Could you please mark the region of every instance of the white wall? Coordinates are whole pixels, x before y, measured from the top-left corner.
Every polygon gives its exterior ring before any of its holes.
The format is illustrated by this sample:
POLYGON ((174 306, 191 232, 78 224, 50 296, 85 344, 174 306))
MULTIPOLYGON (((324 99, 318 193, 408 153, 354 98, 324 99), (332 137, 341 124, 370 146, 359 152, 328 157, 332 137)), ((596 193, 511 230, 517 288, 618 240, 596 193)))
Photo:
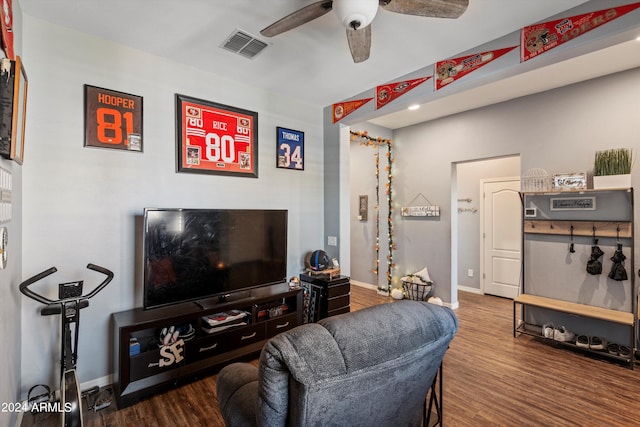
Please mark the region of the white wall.
MULTIPOLYGON (((12 219, 8 222, 0 223, 0 227, 6 227, 8 232, 7 265, 5 269, 0 271, 0 332, 5 344, 2 361, 0 365, 0 402, 8 403, 18 401, 19 397, 21 362, 21 294, 18 287, 21 281, 22 249, 22 168, 18 163, 0 157, 0 167, 11 173, 12 181, 11 195, 12 219)), ((13 7, 14 51, 17 55, 22 56, 22 14, 19 2, 14 2, 13 7)), ((17 413, 0 411, 0 426, 13 425, 17 417, 17 413)))
MULTIPOLYGON (((395 176, 397 200, 408 200, 420 191, 434 203, 441 206, 441 218, 436 221, 402 221, 401 217, 396 216, 397 253, 398 271, 410 271, 417 266, 428 265, 430 274, 436 285, 435 293, 447 302, 457 303, 457 295, 451 270, 451 241, 452 213, 451 188, 455 180, 452 164, 482 158, 521 155, 521 171, 536 167, 545 169, 550 173, 591 171, 595 151, 611 148, 630 147, 636 156, 640 153, 640 142, 637 116, 640 108, 640 68, 581 83, 397 130, 394 133, 396 168, 395 176)), ((639 188, 640 176, 636 163, 632 176, 634 187, 639 188)))
MULTIPOLYGON (((28 277, 54 265, 59 271, 50 280, 50 285, 85 278, 85 285, 95 283, 100 277, 84 268, 89 261, 114 270, 115 280, 82 312, 78 368, 81 382, 106 381, 111 369, 110 313, 141 306, 134 271, 134 218, 146 207, 282 208, 289 209, 289 275, 299 274, 305 253, 323 244, 323 224, 323 170, 322 109, 297 102, 151 55, 92 37, 27 16, 24 20, 24 59, 29 77, 29 94, 25 164, 23 168, 24 198, 23 277, 28 277), (175 168, 175 93, 183 94, 259 112, 259 179, 176 173, 175 168), (144 100, 144 154, 83 147, 83 84, 88 84, 142 96, 144 100), (276 169, 275 126, 284 126, 305 132, 305 172, 276 169)), ((55 384, 58 380, 57 360, 59 349, 56 319, 39 317, 37 303, 23 299, 22 392, 37 383, 55 384)))

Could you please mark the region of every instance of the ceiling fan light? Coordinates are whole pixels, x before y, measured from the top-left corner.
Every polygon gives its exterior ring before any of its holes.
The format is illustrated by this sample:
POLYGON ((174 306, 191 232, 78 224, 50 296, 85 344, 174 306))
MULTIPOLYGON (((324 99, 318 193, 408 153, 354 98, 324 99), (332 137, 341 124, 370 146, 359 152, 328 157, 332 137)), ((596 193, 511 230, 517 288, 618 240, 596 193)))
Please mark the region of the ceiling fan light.
POLYGON ((348 29, 354 29, 363 28, 369 25, 374 19, 378 9, 379 0, 333 0, 333 9, 344 27, 348 29))

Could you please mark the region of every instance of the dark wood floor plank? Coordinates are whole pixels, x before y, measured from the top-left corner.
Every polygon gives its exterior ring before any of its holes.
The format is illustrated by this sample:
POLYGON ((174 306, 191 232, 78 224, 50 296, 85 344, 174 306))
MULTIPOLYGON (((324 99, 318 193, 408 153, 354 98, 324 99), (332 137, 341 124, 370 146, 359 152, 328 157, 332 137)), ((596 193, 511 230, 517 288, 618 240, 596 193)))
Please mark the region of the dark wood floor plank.
MULTIPOLYGON (((640 370, 631 370, 548 345, 528 336, 512 337, 512 300, 461 292, 460 307, 456 312, 460 323, 459 331, 446 355, 444 365, 444 425, 458 427, 499 426, 622 426, 640 425, 640 370)), ((85 417, 85 425, 91 427, 201 426, 212 427, 223 426, 215 391, 216 374, 147 399, 131 407, 117 411, 113 406, 85 417)), ((375 290, 352 286, 352 312, 368 306, 393 301, 387 297, 377 295, 375 290)), ((57 418, 49 424, 43 419, 25 416, 22 426, 57 426, 57 418)))

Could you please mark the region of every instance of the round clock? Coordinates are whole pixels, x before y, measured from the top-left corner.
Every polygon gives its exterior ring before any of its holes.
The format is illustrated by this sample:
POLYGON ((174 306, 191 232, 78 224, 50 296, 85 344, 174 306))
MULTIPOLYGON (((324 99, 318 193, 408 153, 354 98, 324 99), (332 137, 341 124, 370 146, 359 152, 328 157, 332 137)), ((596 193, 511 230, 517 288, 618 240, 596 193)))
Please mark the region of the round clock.
POLYGON ((5 269, 7 262, 7 255, 8 235, 7 228, 3 226, 0 230, 0 269, 5 269))

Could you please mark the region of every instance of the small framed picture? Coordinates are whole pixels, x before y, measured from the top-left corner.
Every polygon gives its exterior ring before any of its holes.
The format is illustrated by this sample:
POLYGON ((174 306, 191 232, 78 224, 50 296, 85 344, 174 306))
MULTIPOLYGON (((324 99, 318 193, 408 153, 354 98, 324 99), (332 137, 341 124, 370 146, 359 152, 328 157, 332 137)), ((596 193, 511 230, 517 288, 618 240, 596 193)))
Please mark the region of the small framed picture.
POLYGON ((304 132, 281 127, 277 127, 276 131, 277 151, 277 167, 279 168, 299 170, 304 170, 304 132))
POLYGON ((583 190, 587 188, 587 182, 586 173, 563 173, 559 174, 553 174, 553 189, 557 191, 568 191, 583 190))
POLYGON ((360 195, 359 198, 359 209, 358 220, 363 221, 367 221, 368 219, 368 195, 360 195))
POLYGON ((139 152, 143 151, 142 127, 143 97, 93 86, 84 85, 85 117, 85 137, 84 146, 91 147, 107 148, 139 152))

